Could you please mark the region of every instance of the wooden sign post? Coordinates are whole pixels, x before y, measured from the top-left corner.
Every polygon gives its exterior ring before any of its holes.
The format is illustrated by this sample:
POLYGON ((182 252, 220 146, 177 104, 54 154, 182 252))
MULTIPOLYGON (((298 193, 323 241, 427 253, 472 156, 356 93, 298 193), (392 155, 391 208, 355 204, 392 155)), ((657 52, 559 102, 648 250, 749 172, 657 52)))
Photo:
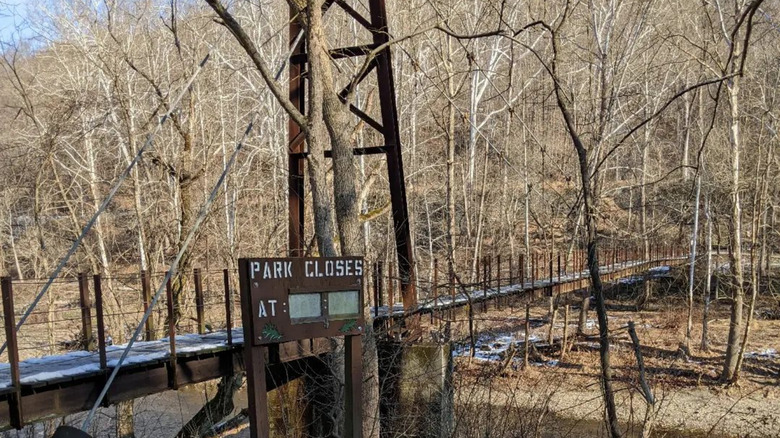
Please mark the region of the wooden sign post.
POLYGON ((277 258, 239 259, 239 269, 250 426, 251 438, 268 438, 270 431, 267 410, 266 363, 265 346, 304 339, 345 336, 345 437, 362 438, 362 417, 361 336, 364 330, 363 305, 363 259, 359 257, 338 257, 334 258, 277 258))

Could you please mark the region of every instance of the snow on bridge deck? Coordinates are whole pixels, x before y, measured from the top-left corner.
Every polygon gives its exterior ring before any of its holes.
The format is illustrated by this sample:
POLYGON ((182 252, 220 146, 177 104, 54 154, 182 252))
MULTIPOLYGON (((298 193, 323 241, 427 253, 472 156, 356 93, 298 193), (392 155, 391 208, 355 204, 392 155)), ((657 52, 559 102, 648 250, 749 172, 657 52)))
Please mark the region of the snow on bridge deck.
MULTIPOLYGON (((406 313, 418 313, 445 310, 449 308, 464 305, 470 300, 474 302, 501 296, 513 295, 519 292, 541 289, 554 285, 565 283, 590 277, 588 270, 574 273, 561 274, 560 279, 556 278, 539 279, 532 282, 528 281, 521 283, 485 289, 475 288, 465 292, 461 291, 456 292, 454 296, 442 295, 419 304, 417 308, 412 311, 405 311, 401 303, 394 303, 391 311, 387 305, 378 307, 378 318, 386 318, 390 316, 400 316, 406 313)), ((643 265, 649 262, 633 261, 600 267, 600 273, 605 274, 643 265)), ((648 274, 655 275, 669 272, 670 266, 658 266, 648 270, 648 274)), ((372 306, 371 311, 371 317, 377 318, 377 309, 372 306)), ((682 256, 679 260, 685 260, 682 256)), ((637 278, 633 275, 629 278, 637 278)))
MULTIPOLYGON (((20 374, 21 385, 43 386, 104 373, 100 368, 99 354, 95 352, 81 351, 74 351, 68 353, 24 360, 19 362, 20 374)), ((227 344, 227 331, 223 330, 201 335, 197 334, 177 335, 175 339, 177 357, 184 357, 195 354, 231 349, 243 345, 243 333, 241 328, 234 328, 232 332, 232 345, 227 344)), ((139 341, 135 342, 122 366, 145 365, 170 359, 170 341, 168 337, 152 341, 139 341)), ((106 348, 107 366, 110 370, 116 366, 126 345, 114 345, 106 348)), ((9 388, 11 384, 10 367, 9 363, 0 363, 0 390, 9 388)))

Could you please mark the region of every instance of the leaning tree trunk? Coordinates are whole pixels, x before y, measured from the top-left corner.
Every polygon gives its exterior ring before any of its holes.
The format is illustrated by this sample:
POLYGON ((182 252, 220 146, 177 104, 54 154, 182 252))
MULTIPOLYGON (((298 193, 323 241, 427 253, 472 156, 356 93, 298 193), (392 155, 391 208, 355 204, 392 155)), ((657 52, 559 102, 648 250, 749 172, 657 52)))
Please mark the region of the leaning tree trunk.
MULTIPOLYGON (((356 189, 357 173, 354 161, 351 133, 353 131, 348 106, 339 99, 335 86, 327 42, 322 21, 322 0, 307 0, 308 29, 307 33, 310 55, 310 84, 319 89, 322 108, 321 119, 317 120, 316 114, 310 113, 310 123, 314 125, 323 122, 327 132, 333 154, 333 183, 334 205, 340 247, 342 255, 360 255, 364 247, 359 219, 360 208, 356 189)), ((363 338, 363 374, 370 377, 364 382, 363 400, 364 414, 362 427, 364 437, 379 437, 379 396, 378 365, 375 335, 372 329, 369 308, 365 306, 366 325, 363 338)), ((343 378, 343 356, 331 359, 331 374, 340 378, 330 380, 335 395, 339 395, 342 387, 340 379, 343 378)), ((332 425, 331 431, 340 430, 343 416, 342 407, 331 399, 329 404, 332 408, 328 417, 332 420, 339 419, 338 425, 332 425)), ((314 106, 318 105, 313 96, 310 101, 314 106)))
POLYGON ((608 321, 603 288, 599 270, 597 229, 598 223, 598 217, 595 205, 593 182, 588 161, 588 151, 578 135, 572 118, 557 86, 556 95, 559 108, 562 114, 578 157, 586 231, 587 252, 588 256, 587 262, 591 285, 596 297, 596 309, 599 326, 599 351, 601 367, 601 381, 606 410, 608 427, 612 438, 617 438, 622 436, 619 426, 612 382, 612 370, 610 360, 610 347, 608 321))
MULTIPOLYGON (((598 172, 595 168, 592 173, 589 158, 589 152, 580 137, 573 117, 557 77, 557 48, 558 42, 557 35, 553 32, 552 41, 553 59, 550 72, 552 76, 556 102, 578 158, 586 232, 586 240, 588 257, 587 262, 591 285, 596 297, 596 308, 599 325, 599 352, 601 368, 601 382, 605 405, 607 425, 612 438, 618 438, 622 436, 619 426, 612 381, 612 370, 610 360, 610 347, 608 321, 603 288, 599 270, 597 229, 598 225, 598 214, 596 206, 596 185, 598 177, 598 172)), ((592 149, 598 153, 598 145, 592 149)))
POLYGON ((242 385, 243 381, 243 375, 239 373, 229 376, 223 377, 220 381, 217 388, 217 394, 202 407, 182 428, 177 434, 175 438, 198 438, 205 435, 217 422, 231 414, 235 408, 233 400, 234 395, 242 385))
POLYGON ((612 437, 614 438, 622 436, 619 427, 612 383, 612 372, 610 360, 610 347, 608 321, 602 282, 599 270, 597 230, 597 215, 591 200, 592 190, 589 172, 587 164, 587 155, 585 150, 578 148, 585 214, 588 260, 588 270, 590 274, 591 285, 596 298, 596 311, 599 324, 599 350, 601 369, 602 388, 606 406, 608 426, 612 437))

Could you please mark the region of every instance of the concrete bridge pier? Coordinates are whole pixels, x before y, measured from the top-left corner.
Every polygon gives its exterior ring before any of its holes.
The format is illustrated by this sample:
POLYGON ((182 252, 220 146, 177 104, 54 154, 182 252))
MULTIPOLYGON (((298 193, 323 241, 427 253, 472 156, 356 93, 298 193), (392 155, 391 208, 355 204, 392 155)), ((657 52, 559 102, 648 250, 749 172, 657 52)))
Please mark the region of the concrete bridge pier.
POLYGON ((428 438, 442 438, 451 436, 454 421, 453 412, 453 393, 452 380, 453 364, 450 344, 416 344, 400 342, 382 342, 378 346, 381 397, 380 410, 381 434, 382 438, 397 436, 412 436, 428 438))

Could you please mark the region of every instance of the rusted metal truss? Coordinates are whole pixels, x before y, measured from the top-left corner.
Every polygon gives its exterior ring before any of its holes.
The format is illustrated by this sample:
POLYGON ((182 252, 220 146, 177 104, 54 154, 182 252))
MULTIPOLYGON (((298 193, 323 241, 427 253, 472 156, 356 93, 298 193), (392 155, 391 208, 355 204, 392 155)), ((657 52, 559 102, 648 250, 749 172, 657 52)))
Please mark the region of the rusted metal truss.
MULTIPOLYGON (((385 0, 367 0, 371 18, 366 18, 349 5, 346 0, 327 0, 324 5, 325 9, 335 6, 339 7, 361 27, 369 31, 372 36, 372 42, 364 45, 332 49, 330 53, 333 59, 372 56, 367 66, 357 78, 350 78, 350 84, 358 84, 375 73, 379 94, 379 105, 381 109, 381 120, 377 120, 351 103, 349 110, 368 126, 379 132, 384 140, 384 145, 354 149, 354 155, 384 154, 386 159, 401 290, 403 304, 405 309, 417 308, 417 299, 413 274, 413 251, 406 194, 397 109, 385 0)), ((291 117, 288 122, 289 138, 289 248, 290 256, 304 256, 304 248, 304 180, 305 140, 301 129, 291 117)), ((292 17, 289 29, 290 45, 294 45, 290 59, 289 98, 301 113, 305 115, 306 99, 306 66, 307 56, 305 39, 297 38, 302 28, 291 11, 292 17)), ((416 319, 406 320, 407 335, 416 333, 416 319)), ((343 101, 349 89, 343 89, 340 95, 343 101)))

